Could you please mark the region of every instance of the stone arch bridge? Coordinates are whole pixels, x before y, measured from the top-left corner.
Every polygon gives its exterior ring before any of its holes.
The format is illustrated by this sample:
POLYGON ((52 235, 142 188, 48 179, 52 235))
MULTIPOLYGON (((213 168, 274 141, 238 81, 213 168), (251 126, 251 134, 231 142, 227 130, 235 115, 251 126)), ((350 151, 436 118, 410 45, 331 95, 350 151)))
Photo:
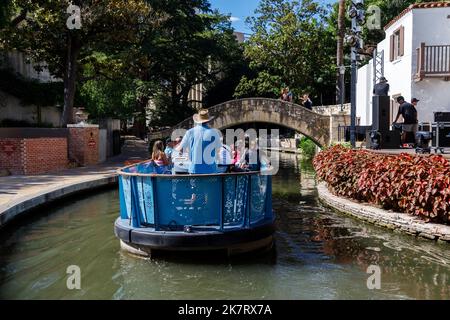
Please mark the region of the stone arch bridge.
MULTIPOLYGON (((338 125, 349 125, 349 117, 348 112, 331 111, 333 108, 324 108, 320 107, 316 108, 312 111, 296 104, 280 100, 264 98, 246 98, 225 102, 210 108, 209 113, 215 117, 211 124, 212 127, 221 130, 241 124, 245 123, 258 122, 269 123, 284 126, 292 129, 310 138, 318 145, 322 147, 328 145, 333 141, 338 141, 338 125)), ((189 129, 194 125, 192 118, 188 118, 172 128, 157 132, 150 133, 149 138, 151 141, 156 140, 162 140, 171 136, 174 129, 189 129)))

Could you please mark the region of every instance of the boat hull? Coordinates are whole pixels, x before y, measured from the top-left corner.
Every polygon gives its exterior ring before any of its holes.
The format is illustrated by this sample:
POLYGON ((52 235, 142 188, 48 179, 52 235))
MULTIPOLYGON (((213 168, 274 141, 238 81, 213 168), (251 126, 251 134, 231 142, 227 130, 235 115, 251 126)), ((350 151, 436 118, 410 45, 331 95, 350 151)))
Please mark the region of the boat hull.
POLYGON ((150 256, 153 251, 207 251, 222 250, 226 251, 228 255, 236 255, 260 250, 271 247, 273 243, 273 235, 275 231, 275 226, 273 221, 268 222, 261 225, 250 228, 223 230, 225 231, 213 230, 194 230, 190 233, 179 231, 157 231, 152 228, 136 228, 130 227, 128 221, 120 218, 115 221, 115 234, 121 241, 121 248, 135 255, 144 256, 150 256))

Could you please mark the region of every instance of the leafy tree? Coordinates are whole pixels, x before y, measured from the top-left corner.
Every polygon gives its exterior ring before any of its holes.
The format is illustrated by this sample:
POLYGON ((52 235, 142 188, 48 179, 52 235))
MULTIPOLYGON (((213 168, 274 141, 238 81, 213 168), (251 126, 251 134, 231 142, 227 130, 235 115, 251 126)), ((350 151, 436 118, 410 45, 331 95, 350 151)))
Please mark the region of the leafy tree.
POLYGON ((81 29, 70 29, 67 25, 68 18, 67 9, 70 2, 63 0, 43 0, 39 1, 15 0, 13 4, 12 12, 18 12, 19 16, 11 18, 11 22, 2 32, 2 38, 6 39, 5 43, 6 49, 16 49, 25 53, 35 61, 45 62, 50 71, 55 76, 64 80, 64 95, 63 126, 73 121, 73 107, 77 84, 83 72, 83 62, 93 59, 92 54, 96 48, 103 50, 114 50, 119 46, 128 44, 135 31, 141 24, 150 23, 150 9, 143 0, 124 1, 120 0, 89 0, 85 1, 77 0, 71 2, 81 8, 81 29))
POLYGON ((80 101, 89 113, 91 118, 97 118, 111 117, 119 119, 126 120, 130 118, 136 110, 136 84, 132 79, 110 80, 107 79, 103 80, 89 80, 82 85, 80 89, 80 101))
POLYGON ((278 97, 282 87, 289 86, 296 96, 306 91, 318 99, 321 94, 324 103, 334 101, 335 89, 335 41, 334 35, 327 26, 325 18, 327 14, 327 8, 312 0, 293 1, 283 0, 262 0, 253 17, 247 21, 251 28, 253 33, 245 47, 244 55, 250 62, 250 67, 256 72, 257 76, 253 78, 243 77, 236 91, 235 97, 247 96, 255 94, 259 96, 278 97))
POLYGON ((150 35, 143 49, 144 53, 152 57, 157 63, 152 64, 148 70, 150 78, 156 78, 161 88, 158 97, 157 109, 152 116, 154 123, 161 123, 167 118, 169 126, 193 114, 189 93, 193 86, 200 83, 207 87, 212 87, 225 74, 229 74, 236 62, 240 60, 242 56, 228 17, 211 10, 208 0, 161 0, 160 4, 168 11, 168 17, 155 32, 150 35))

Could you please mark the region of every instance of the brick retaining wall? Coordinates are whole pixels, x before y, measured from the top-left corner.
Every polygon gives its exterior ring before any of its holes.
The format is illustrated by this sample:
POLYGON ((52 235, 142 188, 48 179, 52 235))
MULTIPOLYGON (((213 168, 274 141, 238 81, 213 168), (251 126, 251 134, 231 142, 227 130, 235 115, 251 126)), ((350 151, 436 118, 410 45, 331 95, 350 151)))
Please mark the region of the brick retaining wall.
POLYGON ((33 175, 62 170, 67 168, 68 161, 67 152, 67 139, 64 137, 44 137, 42 138, 0 138, 0 169, 7 169, 11 174, 18 175, 33 175))
POLYGON ((99 161, 99 126, 93 125, 86 126, 81 126, 69 125, 69 134, 68 138, 69 148, 69 157, 74 160, 80 165, 84 166, 97 164, 99 161))

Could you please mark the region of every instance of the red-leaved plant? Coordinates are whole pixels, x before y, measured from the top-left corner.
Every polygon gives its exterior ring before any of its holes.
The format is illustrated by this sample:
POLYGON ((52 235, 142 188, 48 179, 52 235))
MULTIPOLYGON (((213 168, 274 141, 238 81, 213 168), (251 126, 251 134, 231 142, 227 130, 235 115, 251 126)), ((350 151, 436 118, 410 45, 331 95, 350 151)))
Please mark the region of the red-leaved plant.
POLYGON ((326 182, 331 192, 337 195, 371 203, 399 212, 403 212, 423 217, 427 221, 449 223, 450 219, 450 162, 441 156, 416 156, 407 154, 395 155, 384 155, 362 150, 353 150, 337 145, 321 152, 314 157, 313 164, 319 179, 326 182))

